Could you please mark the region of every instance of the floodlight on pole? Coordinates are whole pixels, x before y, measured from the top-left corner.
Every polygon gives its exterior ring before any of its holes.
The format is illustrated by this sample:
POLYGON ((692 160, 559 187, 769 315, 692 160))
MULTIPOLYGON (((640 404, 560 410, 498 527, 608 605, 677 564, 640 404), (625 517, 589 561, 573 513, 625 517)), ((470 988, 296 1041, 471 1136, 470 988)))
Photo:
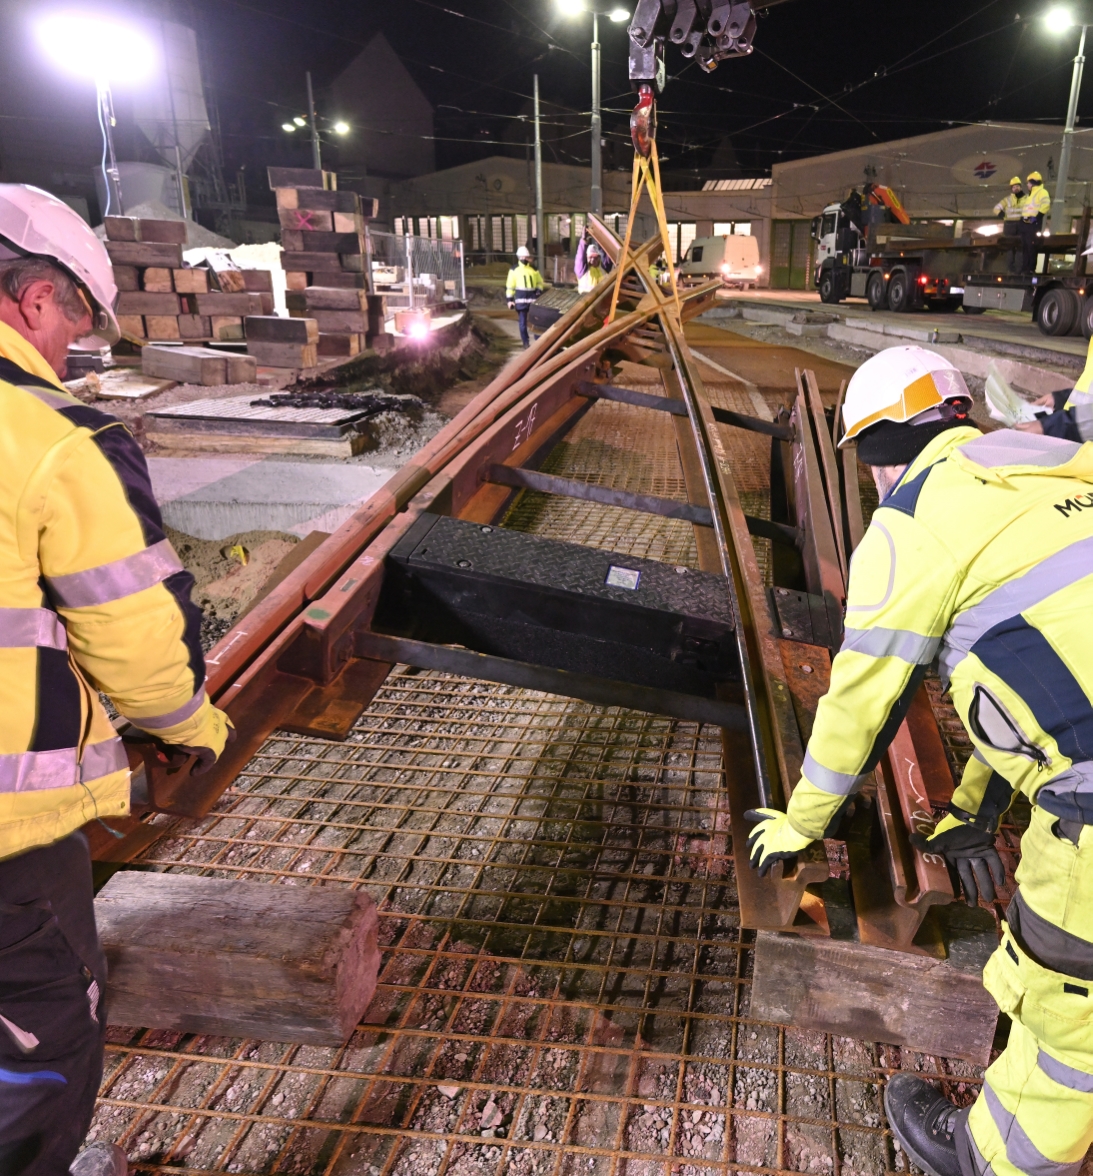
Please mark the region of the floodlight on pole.
POLYGON ((557 6, 561 15, 569 17, 582 15, 588 10, 583 0, 557 0, 557 6))
POLYGON ((282 124, 282 129, 286 132, 290 133, 294 133, 297 129, 295 123, 291 122, 286 122, 282 124))
POLYGON ((608 13, 609 19, 614 23, 622 23, 630 19, 630 13, 626 8, 616 7, 608 13))
POLYGON ((1083 16, 1080 23, 1068 8, 1058 7, 1049 10, 1044 17, 1045 26, 1053 33, 1062 34, 1076 26, 1080 26, 1080 35, 1078 51, 1073 61, 1072 77, 1058 173, 1055 198, 1052 205, 1050 231, 1056 234, 1070 232, 1070 226, 1066 211, 1066 197, 1072 146, 1077 116, 1077 108, 1085 60, 1084 54, 1087 30, 1090 26, 1088 16, 1083 16))
POLYGON ((111 89, 112 83, 127 83, 140 81, 150 73, 156 61, 156 53, 150 40, 136 27, 78 12, 60 11, 43 18, 36 27, 38 38, 47 56, 62 70, 93 81, 96 87, 98 115, 104 143, 102 170, 106 185, 107 203, 104 215, 109 215, 116 201, 118 214, 124 213, 120 178, 113 138, 113 128, 116 124, 111 89))
POLYGON ((351 129, 349 125, 344 121, 340 120, 335 122, 331 128, 335 134, 341 135, 345 135, 349 133, 351 129))
POLYGON ((293 120, 294 125, 301 128, 307 125, 307 120, 303 117, 299 116, 295 116, 293 120))

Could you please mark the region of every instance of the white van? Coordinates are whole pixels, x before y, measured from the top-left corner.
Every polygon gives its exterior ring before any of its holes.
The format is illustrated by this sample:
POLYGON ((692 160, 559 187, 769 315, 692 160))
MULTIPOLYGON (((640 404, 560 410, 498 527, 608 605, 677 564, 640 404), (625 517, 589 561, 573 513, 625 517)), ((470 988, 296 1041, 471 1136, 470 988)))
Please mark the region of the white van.
POLYGON ((740 288, 754 287, 763 273, 759 260, 758 239, 749 235, 725 235, 697 238, 692 242, 679 267, 679 277, 685 280, 689 278, 708 278, 720 275, 725 285, 740 288))

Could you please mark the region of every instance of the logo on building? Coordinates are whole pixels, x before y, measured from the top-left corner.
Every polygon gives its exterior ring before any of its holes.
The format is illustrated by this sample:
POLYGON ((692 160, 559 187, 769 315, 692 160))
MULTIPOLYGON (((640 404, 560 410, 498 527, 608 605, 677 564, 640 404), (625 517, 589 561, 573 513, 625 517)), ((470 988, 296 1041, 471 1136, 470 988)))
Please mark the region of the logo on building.
POLYGON ((986 180, 993 176, 998 170, 996 165, 989 161, 985 160, 978 163, 973 170, 975 176, 980 180, 986 180))

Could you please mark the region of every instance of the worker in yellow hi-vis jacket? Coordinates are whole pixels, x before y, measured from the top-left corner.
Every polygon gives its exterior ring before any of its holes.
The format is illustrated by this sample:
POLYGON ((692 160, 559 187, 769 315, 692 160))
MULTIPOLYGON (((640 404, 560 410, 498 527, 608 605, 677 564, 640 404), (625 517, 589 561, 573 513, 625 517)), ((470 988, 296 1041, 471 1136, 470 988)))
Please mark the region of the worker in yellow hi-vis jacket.
POLYGON ((860 367, 848 387, 844 408, 846 436, 872 471, 882 499, 851 564, 843 644, 832 665, 830 690, 819 705, 800 780, 785 811, 758 809, 749 846, 760 873, 791 857, 832 828, 887 746, 935 657, 975 749, 947 812, 929 836, 912 835, 921 850, 945 857, 972 904, 993 897, 1005 874, 993 844, 1000 820, 1019 789, 1034 805, 1001 943, 984 971, 984 983, 1012 1023, 1008 1047, 986 1072, 981 1094, 971 1109, 959 1110, 923 1078, 902 1074, 888 1081, 884 1100, 891 1127, 912 1159, 933 1176, 1059 1176, 1076 1173, 1093 1139, 1093 641, 1088 617, 1093 581, 1093 445, 1012 429, 982 435, 966 418, 970 397, 960 374, 941 356, 914 346, 883 351, 860 367))
POLYGON ((84 1176, 125 1176, 126 1155, 112 1145, 92 1144, 72 1163, 90 1123, 103 1062, 105 964, 95 928, 88 846, 81 825, 129 812, 129 773, 126 755, 98 696, 104 692, 124 717, 169 748, 196 754, 204 767, 212 764, 225 746, 231 724, 207 699, 198 610, 190 602, 191 579, 166 538, 141 449, 121 422, 69 395, 61 383, 70 344, 88 335, 118 341, 113 273, 104 247, 76 213, 44 191, 21 185, 0 185, 0 1170, 13 1176, 84 1176))
POLYGON ((1022 219, 1020 230, 1023 247, 1023 271, 1027 273, 1033 272, 1036 262, 1037 247, 1036 243, 1051 206, 1051 198, 1045 186, 1040 171, 1031 171, 1026 179, 1029 191, 1022 207, 1022 219))

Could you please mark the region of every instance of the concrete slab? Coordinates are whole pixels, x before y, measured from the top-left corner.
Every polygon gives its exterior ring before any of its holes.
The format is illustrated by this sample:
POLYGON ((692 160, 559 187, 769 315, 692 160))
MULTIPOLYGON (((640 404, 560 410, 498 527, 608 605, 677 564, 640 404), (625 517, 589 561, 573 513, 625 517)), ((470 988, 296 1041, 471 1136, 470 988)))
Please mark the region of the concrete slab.
POLYGON ((165 521, 172 527, 198 538, 216 540, 249 530, 278 530, 304 535, 313 530, 333 531, 391 476, 391 471, 355 464, 289 462, 249 458, 150 458, 149 463, 153 485, 162 507, 165 521))

